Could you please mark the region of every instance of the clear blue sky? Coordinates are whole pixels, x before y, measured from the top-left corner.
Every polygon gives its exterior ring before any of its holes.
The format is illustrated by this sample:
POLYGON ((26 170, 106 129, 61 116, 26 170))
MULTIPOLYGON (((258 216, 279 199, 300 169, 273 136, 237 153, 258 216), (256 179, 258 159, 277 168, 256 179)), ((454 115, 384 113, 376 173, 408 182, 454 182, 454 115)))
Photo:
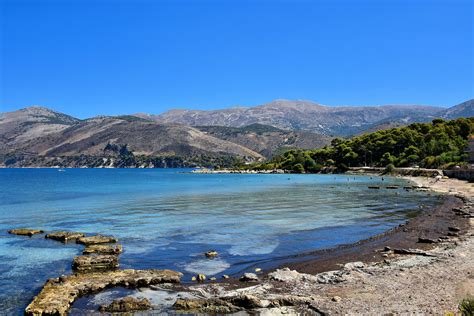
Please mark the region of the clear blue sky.
POLYGON ((311 1, 229 0, 212 1, 156 0, 95 0, 1 0, 1 69, 0 112, 13 110, 31 105, 42 105, 83 118, 99 114, 118 114, 140 112, 160 113, 172 108, 216 109, 237 105, 251 106, 267 102, 277 98, 310 100, 329 105, 418 104, 450 106, 473 97, 473 0, 315 0, 311 1))

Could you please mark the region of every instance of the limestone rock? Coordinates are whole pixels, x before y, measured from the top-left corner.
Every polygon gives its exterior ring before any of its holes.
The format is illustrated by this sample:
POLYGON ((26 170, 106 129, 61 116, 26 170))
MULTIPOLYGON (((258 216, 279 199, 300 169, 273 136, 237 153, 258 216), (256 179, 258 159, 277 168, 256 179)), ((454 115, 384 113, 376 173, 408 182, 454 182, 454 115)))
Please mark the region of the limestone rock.
POLYGON ((317 278, 315 276, 298 272, 294 270, 290 270, 289 268, 284 268, 282 269, 278 269, 275 271, 269 274, 270 279, 281 282, 303 282, 301 281, 317 282, 317 278))
POLYGON ((99 310, 102 312, 110 312, 114 313, 123 312, 127 312, 142 311, 151 309, 151 304, 149 300, 145 298, 139 299, 132 297, 126 297, 124 298, 116 299, 111 304, 105 305, 100 306, 99 310))
POLYGON ((216 298, 202 299, 182 299, 178 298, 173 306, 175 310, 182 312, 193 312, 215 314, 225 314, 238 312, 242 309, 224 300, 216 298))
POLYGON ((77 239, 86 236, 82 233, 76 232, 58 231, 56 232, 50 233, 45 236, 45 238, 52 239, 58 241, 60 241, 66 243, 70 241, 77 240, 77 239))
POLYGON ((45 232, 42 230, 30 229, 24 228, 20 228, 22 229, 16 229, 8 230, 8 233, 11 234, 25 236, 30 236, 30 237, 36 234, 41 234, 45 232))
POLYGON ((96 235, 94 236, 82 237, 77 239, 76 242, 80 244, 88 245, 92 245, 108 243, 114 243, 118 242, 118 238, 117 240, 116 238, 111 236, 96 235))
POLYGON ((119 268, 118 257, 114 255, 98 255, 96 256, 77 256, 74 258, 72 266, 73 270, 80 272, 87 272, 105 270, 111 270, 119 268))
POLYGON ((257 282, 259 280, 257 275, 254 273, 244 273, 239 280, 245 282, 257 282))
POLYGON ((91 254, 104 254, 102 255, 110 254, 110 255, 114 254, 118 254, 122 253, 123 249, 122 245, 114 245, 116 246, 110 245, 104 245, 98 244, 94 245, 87 245, 83 252, 84 255, 91 254))
POLYGON ((82 274, 75 274, 52 279, 48 280, 41 291, 27 307, 25 310, 25 315, 37 316, 46 315, 67 315, 67 312, 74 301, 80 297, 101 291, 112 286, 120 286, 130 288, 143 287, 156 284, 165 283, 180 283, 181 273, 169 270, 137 270, 129 269, 104 272, 97 272, 82 274))

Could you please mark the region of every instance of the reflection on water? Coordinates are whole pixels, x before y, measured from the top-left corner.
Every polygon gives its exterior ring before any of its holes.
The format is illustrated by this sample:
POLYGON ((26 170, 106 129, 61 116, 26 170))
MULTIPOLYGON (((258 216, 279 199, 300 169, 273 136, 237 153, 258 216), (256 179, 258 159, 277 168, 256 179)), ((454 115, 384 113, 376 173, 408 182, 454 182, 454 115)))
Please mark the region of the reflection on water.
POLYGON ((405 181, 398 179, 361 176, 307 175, 237 175, 189 174, 175 170, 77 169, 64 172, 42 169, 13 170, 5 169, 0 171, 0 285, 3 291, 0 295, 0 311, 20 312, 48 278, 69 272, 72 257, 82 251, 76 244, 65 245, 37 236, 31 238, 8 235, 5 230, 17 227, 28 227, 49 230, 72 230, 90 233, 110 234, 119 238, 125 249, 120 261, 122 267, 145 268, 170 268, 183 272, 187 281, 192 273, 218 274, 235 274, 258 262, 263 267, 271 266, 272 259, 359 240, 384 231, 403 222, 416 214, 421 205, 431 206, 437 199, 424 193, 400 190, 369 190, 368 185, 405 185, 405 181), (213 260, 204 259, 202 253, 215 248, 221 255, 213 260))

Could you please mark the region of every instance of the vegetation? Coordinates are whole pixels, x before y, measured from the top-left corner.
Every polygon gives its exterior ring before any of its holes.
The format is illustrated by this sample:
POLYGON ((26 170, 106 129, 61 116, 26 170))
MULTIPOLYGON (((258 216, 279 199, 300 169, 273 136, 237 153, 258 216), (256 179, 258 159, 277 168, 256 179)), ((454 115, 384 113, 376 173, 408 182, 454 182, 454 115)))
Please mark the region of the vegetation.
POLYGON ((290 150, 263 163, 252 165, 253 169, 280 169, 291 170, 295 172, 318 172, 327 167, 335 167, 341 171, 345 171, 348 167, 365 166, 387 167, 391 170, 395 167, 410 167, 417 166, 429 168, 447 167, 464 162, 468 156, 465 152, 468 136, 474 132, 474 117, 447 121, 440 119, 436 119, 431 123, 415 123, 408 126, 379 131, 347 139, 336 138, 332 140, 331 145, 315 150, 290 150))
POLYGON ((474 314, 474 297, 471 297, 471 296, 462 300, 460 304, 459 305, 459 310, 462 316, 473 316, 474 314))

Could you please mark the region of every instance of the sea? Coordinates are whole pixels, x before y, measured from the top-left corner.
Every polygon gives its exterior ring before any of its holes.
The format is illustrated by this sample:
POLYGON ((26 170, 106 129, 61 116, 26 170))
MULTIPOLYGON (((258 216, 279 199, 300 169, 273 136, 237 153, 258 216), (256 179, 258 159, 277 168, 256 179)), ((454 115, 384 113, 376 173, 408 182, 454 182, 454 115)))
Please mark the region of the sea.
MULTIPOLYGON (((70 273, 72 258, 82 253, 83 247, 74 243, 65 244, 47 239, 42 235, 27 237, 8 234, 9 229, 25 227, 53 231, 64 230, 116 236, 125 249, 120 258, 120 267, 138 269, 171 269, 184 273, 183 282, 191 282, 192 276, 199 273, 220 279, 224 274, 237 277, 256 268, 269 269, 282 265, 287 260, 294 260, 295 255, 355 242, 385 231, 405 222, 419 213, 421 209, 430 207, 437 203, 440 197, 432 193, 402 189, 410 183, 401 178, 360 175, 260 174, 211 174, 191 173, 192 169, 64 169, 0 169, 0 289, 0 314, 21 315, 24 309, 39 291, 47 279, 70 273), (210 250, 215 250, 220 254, 215 259, 207 259, 203 254, 210 250), (396 184, 400 189, 385 189, 396 184), (381 186, 370 190, 369 186, 381 186)), ((80 314, 81 307, 91 305, 83 302, 73 309, 80 314)))

